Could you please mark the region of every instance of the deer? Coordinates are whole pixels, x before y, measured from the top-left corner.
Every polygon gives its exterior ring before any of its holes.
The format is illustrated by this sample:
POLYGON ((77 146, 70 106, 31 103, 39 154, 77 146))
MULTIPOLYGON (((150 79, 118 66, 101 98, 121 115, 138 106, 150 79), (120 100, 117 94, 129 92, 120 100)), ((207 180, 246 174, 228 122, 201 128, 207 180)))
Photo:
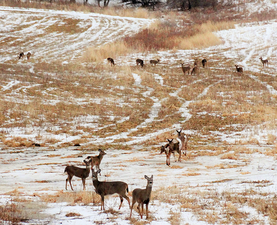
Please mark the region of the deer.
POLYGON ((21 52, 19 55, 19 59, 23 58, 24 56, 24 52, 21 52))
POLYGON ((167 143, 164 147, 164 145, 161 146, 161 150, 160 154, 162 154, 164 152, 166 156, 166 165, 170 166, 170 159, 171 153, 168 148, 169 144, 167 143))
POLYGON ((27 54, 27 60, 29 60, 31 56, 31 53, 29 51, 27 54))
MULTIPOLYGON (((180 145, 179 141, 176 143, 173 142, 173 139, 168 139, 166 140, 170 143, 168 143, 169 153, 170 154, 172 153, 175 159, 175 152, 177 152, 179 154, 178 161, 181 161, 181 152, 180 148, 179 144, 180 145)), ((170 155, 169 156, 170 158, 170 155)), ((170 162, 169 163, 170 165, 170 162)))
POLYGON ((103 158, 106 153, 107 152, 102 151, 104 150, 99 149, 98 152, 99 150, 99 155, 97 156, 89 156, 85 159, 87 159, 91 160, 91 170, 93 170, 94 165, 98 171, 100 168, 100 164, 103 158))
MULTIPOLYGON (((183 151, 181 150, 185 150, 185 157, 187 154, 187 149, 188 139, 189 139, 188 135, 184 134, 181 134, 182 130, 182 129, 181 127, 180 131, 176 130, 178 134, 177 140, 178 140, 180 144, 179 145, 180 154, 183 151)), ((179 161, 181 161, 181 154, 179 156, 179 161)))
POLYGON ((196 65, 192 68, 191 73, 191 75, 195 74, 193 75, 198 74, 198 66, 196 65))
POLYGON ((66 184, 65 188, 67 191, 67 184, 68 180, 71 187, 72 191, 74 191, 72 186, 71 181, 73 177, 74 176, 78 177, 82 179, 83 186, 83 190, 85 190, 85 181, 88 176, 89 176, 90 170, 89 165, 90 167, 91 160, 88 161, 84 160, 83 162, 85 163, 86 167, 87 168, 81 168, 74 166, 66 166, 65 170, 63 171, 66 172, 68 174, 68 178, 66 180, 66 184))
POLYGON ((142 59, 136 59, 136 63, 137 67, 139 64, 142 68, 144 64, 144 63, 142 59))
POLYGON ((138 205, 138 207, 137 208, 139 212, 139 214, 142 220, 143 214, 143 206, 145 203, 146 207, 146 218, 148 218, 148 203, 149 205, 152 190, 153 182, 153 175, 150 177, 149 178, 146 174, 143 178, 147 179, 147 184, 145 189, 143 189, 137 188, 133 190, 132 195, 132 202, 130 214, 130 219, 132 215, 132 210, 134 205, 137 201, 138 205), (141 212, 140 209, 140 205, 141 207, 141 212))
POLYGON ((238 66, 239 65, 235 65, 236 69, 237 72, 242 73, 243 73, 243 68, 238 66))
POLYGON ((185 66, 187 67, 182 66, 185 64, 181 63, 181 67, 184 74, 185 76, 187 71, 188 75, 189 73, 191 68, 189 67, 191 66, 185 66))
POLYGON ((150 60, 150 64, 153 66, 157 66, 155 65, 158 64, 160 61, 160 59, 156 59, 158 60, 150 60))
POLYGON ((122 181, 102 182, 98 180, 98 173, 101 173, 101 169, 99 169, 95 172, 92 168, 92 178, 93 184, 95 188, 95 192, 101 196, 101 209, 105 210, 104 205, 104 197, 107 195, 118 194, 120 198, 121 204, 120 202, 119 211, 122 205, 123 199, 124 197, 128 202, 130 208, 130 202, 129 197, 125 194, 128 193, 128 184, 122 181))
POLYGON ((114 66, 115 65, 114 60, 114 59, 109 57, 108 59, 107 57, 108 62, 110 62, 111 66, 114 66))
POLYGON ((205 68, 206 64, 207 64, 207 60, 205 59, 204 59, 201 61, 202 63, 203 68, 205 68))
POLYGON ((265 65, 268 66, 268 59, 264 59, 263 61, 262 57, 258 58, 260 59, 263 65, 264 68, 265 65))

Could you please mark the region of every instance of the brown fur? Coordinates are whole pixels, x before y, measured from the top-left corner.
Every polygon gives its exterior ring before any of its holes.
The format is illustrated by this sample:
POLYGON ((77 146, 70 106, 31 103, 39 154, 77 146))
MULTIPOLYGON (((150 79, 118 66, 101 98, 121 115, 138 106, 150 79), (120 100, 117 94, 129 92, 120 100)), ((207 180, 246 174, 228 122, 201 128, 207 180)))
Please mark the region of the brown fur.
POLYGON ((134 205, 137 201, 138 205, 138 207, 137 208, 141 217, 142 220, 143 214, 143 206, 145 203, 146 207, 146 218, 148 218, 148 203, 149 205, 152 190, 153 180, 153 174, 149 179, 149 177, 145 175, 145 179, 147 179, 147 184, 145 189, 143 189, 137 188, 133 190, 132 195, 132 204, 131 206, 130 219, 132 215, 132 210, 134 205), (140 212, 140 205, 142 209, 140 212))
POLYGON ((237 73, 238 72, 243 73, 243 68, 238 66, 239 65, 235 65, 237 73))
POLYGON ((71 181, 73 177, 74 176, 78 177, 82 179, 83 186, 83 190, 85 190, 85 180, 89 175, 90 171, 89 164, 90 166, 90 161, 88 161, 84 160, 85 165, 86 163, 86 168, 81 168, 74 166, 66 166, 66 167, 64 171, 65 172, 68 174, 68 178, 66 180, 66 184, 65 188, 67 191, 67 183, 69 180, 69 183, 71 187, 71 188, 73 192, 73 188, 71 182, 71 181))
POLYGON ((101 209, 105 210, 104 205, 104 196, 109 195, 115 194, 116 193, 119 195, 121 203, 120 204, 119 209, 120 209, 122 205, 123 199, 124 197, 128 202, 128 203, 130 207, 130 202, 129 197, 125 194, 128 193, 128 184, 124 182, 120 181, 108 182, 102 182, 98 180, 98 173, 102 172, 101 171, 100 168, 99 170, 95 172, 96 171, 92 170, 92 176, 93 184, 95 188, 95 192, 101 196, 101 209))
POLYGON ((100 165, 103 158, 106 153, 103 150, 99 149, 98 152, 99 150, 99 155, 97 156, 89 156, 85 159, 91 159, 91 170, 92 170, 94 166, 95 166, 98 171, 100 169, 100 165))
POLYGON ((136 59, 136 63, 137 67, 139 64, 142 68, 144 65, 144 64, 143 60, 139 59, 136 59))

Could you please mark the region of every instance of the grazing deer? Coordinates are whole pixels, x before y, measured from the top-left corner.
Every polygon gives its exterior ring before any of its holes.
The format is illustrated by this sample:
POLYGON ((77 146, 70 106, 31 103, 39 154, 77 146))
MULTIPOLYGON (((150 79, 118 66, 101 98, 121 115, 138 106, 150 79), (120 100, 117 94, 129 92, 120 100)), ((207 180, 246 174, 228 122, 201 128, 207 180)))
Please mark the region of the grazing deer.
POLYGON ((263 61, 262 57, 258 58, 260 59, 263 65, 264 68, 265 65, 268 66, 268 59, 264 59, 263 61))
POLYGON ((114 60, 114 59, 109 57, 108 59, 107 57, 108 62, 110 62, 111 66, 114 65, 115 65, 114 60))
POLYGON ((191 70, 190 66, 188 66, 184 67, 183 65, 185 64, 181 63, 181 67, 184 74, 185 76, 186 72, 187 72, 189 76, 190 68, 191 70))
MULTIPOLYGON (((188 139, 189 139, 188 135, 184 134, 181 134, 182 130, 182 128, 180 131, 176 130, 178 134, 177 140, 178 140, 180 144, 179 145, 180 153, 183 151, 181 150, 185 150, 185 155, 187 155, 187 149, 188 139)), ((181 161, 181 154, 179 156, 179 161, 181 161)))
POLYGON ((238 66, 239 65, 235 65, 237 73, 238 72, 243 73, 243 68, 238 66))
POLYGON ((157 66, 155 65, 157 64, 161 61, 158 59, 156 60, 150 60, 150 64, 153 66, 157 66))
POLYGON ((99 149, 98 152, 99 150, 99 155, 97 156, 89 156, 85 159, 87 159, 91 160, 91 170, 93 170, 94 165, 98 171, 100 168, 100 164, 103 158, 106 153, 103 150, 99 149))
POLYGON ((66 180, 66 184, 65 188, 67 191, 67 184, 68 180, 71 187, 71 188, 73 192, 73 188, 71 182, 71 181, 73 177, 74 176, 78 177, 82 179, 83 186, 83 190, 85 190, 85 181, 88 176, 89 176, 90 170, 89 166, 91 161, 90 160, 88 161, 84 160, 85 165, 86 163, 86 168, 81 168, 74 166, 66 166, 64 172, 67 172, 68 176, 68 178, 66 180))
POLYGON ((206 64, 207 64, 207 60, 205 59, 204 59, 201 61, 202 63, 203 68, 205 68, 206 64))
POLYGON ((147 184, 145 189, 143 189, 137 188, 133 190, 132 195, 132 204, 131 206, 130 219, 132 215, 132 210, 134 205, 137 201, 138 205, 138 207, 137 208, 139 212, 139 214, 142 220, 143 214, 143 204, 146 204, 146 218, 148 218, 148 203, 149 205, 152 190, 153 182, 153 175, 150 177, 149 177, 145 175, 145 179, 147 179, 147 184), (142 210, 140 212, 140 205, 142 210))
POLYGON ((143 60, 139 59, 136 59, 136 63, 137 67, 139 64, 142 68, 144 64, 143 60))
POLYGON ((27 60, 29 60, 31 56, 31 53, 29 51, 27 54, 27 60))
POLYGON ((19 59, 23 58, 24 56, 24 52, 21 52, 19 55, 19 59))
POLYGON ((96 171, 92 170, 92 178, 93 184, 95 188, 96 193, 100 195, 101 197, 101 209, 105 210, 104 207, 104 196, 109 195, 115 194, 116 193, 119 195, 121 203, 120 204, 119 209, 120 209, 122 205, 123 199, 124 197, 128 202, 130 208, 130 202, 129 197, 125 194, 128 193, 128 184, 124 182, 120 181, 108 182, 102 182, 98 180, 98 173, 102 172, 100 168, 99 170, 95 172, 96 171))
POLYGON ((191 71, 191 75, 192 75, 195 74, 193 75, 198 74, 198 66, 196 64, 191 71))

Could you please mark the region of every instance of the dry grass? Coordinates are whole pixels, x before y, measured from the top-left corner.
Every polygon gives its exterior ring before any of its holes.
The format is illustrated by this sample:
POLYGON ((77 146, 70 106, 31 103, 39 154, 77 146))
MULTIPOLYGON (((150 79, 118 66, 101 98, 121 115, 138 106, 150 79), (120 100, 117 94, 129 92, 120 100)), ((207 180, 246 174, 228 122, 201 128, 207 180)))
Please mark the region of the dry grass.
POLYGON ((68 192, 60 191, 53 195, 45 194, 46 195, 41 195, 40 197, 44 202, 49 203, 67 202, 71 205, 82 204, 87 205, 92 204, 96 204, 98 205, 101 201, 100 196, 98 195, 94 192, 85 191, 75 192, 68 192))
POLYGON ((20 224, 23 222, 27 222, 30 220, 35 219, 37 220, 45 218, 46 215, 40 212, 46 207, 43 203, 27 199, 16 189, 9 193, 9 195, 14 196, 6 204, 2 205, 0 205, 0 220, 5 223, 10 224, 20 224))
MULTIPOLYGON (((275 197, 268 200, 258 193, 250 190, 244 190, 246 191, 241 193, 233 192, 225 192, 219 193, 208 186, 200 189, 199 188, 187 186, 178 188, 174 186, 175 187, 162 188, 156 191, 152 195, 152 199, 159 199, 160 201, 172 204, 181 204, 180 209, 171 213, 170 221, 175 224, 179 224, 178 221, 179 215, 182 211, 191 212, 200 220, 213 224, 246 224, 244 223, 253 224, 264 223, 257 218, 253 218, 249 213, 245 212, 242 208, 243 205, 247 205, 256 209, 264 215, 268 215, 272 224, 276 223, 277 219, 275 210, 276 198, 275 197)), ((267 181, 258 181, 253 183, 255 186, 257 183, 267 184, 267 181)), ((223 180, 217 182, 228 182, 232 180, 223 180)))

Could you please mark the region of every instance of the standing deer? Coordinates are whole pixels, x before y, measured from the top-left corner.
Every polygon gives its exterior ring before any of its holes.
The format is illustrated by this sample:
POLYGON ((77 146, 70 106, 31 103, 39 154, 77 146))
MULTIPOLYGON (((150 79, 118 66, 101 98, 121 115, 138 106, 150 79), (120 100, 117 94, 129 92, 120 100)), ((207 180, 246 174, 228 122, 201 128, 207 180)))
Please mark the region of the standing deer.
POLYGON ((138 204, 138 206, 137 208, 141 217, 142 220, 143 214, 143 204, 146 204, 146 218, 148 218, 148 203, 149 205, 152 190, 153 182, 153 175, 150 177, 149 177, 145 175, 145 179, 147 179, 147 184, 145 189, 143 189, 137 188, 133 190, 132 195, 132 204, 131 206, 130 219, 132 215, 132 210, 134 205, 137 201, 138 204), (142 210, 140 212, 140 205, 142 210))
POLYGON ((86 163, 86 168, 81 168, 74 166, 66 166, 64 172, 67 172, 68 176, 68 178, 66 180, 66 184, 65 188, 67 191, 67 184, 68 180, 71 187, 71 188, 73 192, 73 188, 71 182, 71 181, 73 177, 74 176, 78 177, 82 179, 83 186, 83 190, 85 190, 85 181, 88 176, 89 176, 90 170, 89 166, 91 161, 90 160, 88 161, 84 160, 85 165, 86 163))
POLYGON ((21 52, 19 55, 19 59, 23 58, 24 56, 24 52, 21 52))
POLYGON ((264 68, 265 65, 268 66, 268 59, 264 59, 263 61, 262 57, 258 58, 260 59, 263 65, 264 68))
POLYGON ((115 65, 114 60, 114 59, 109 57, 108 59, 107 57, 108 62, 110 62, 111 66, 114 66, 115 65))
POLYGON ((239 65, 235 65, 236 69, 237 72, 242 73, 243 73, 243 68, 238 66, 239 65))
POLYGON ((136 63, 138 67, 139 64, 142 68, 144 64, 144 63, 142 59, 136 59, 136 63))
POLYGON ((206 64, 207 64, 207 60, 205 59, 204 59, 201 61, 202 63, 203 68, 205 68, 206 64))
POLYGON ((85 159, 90 159, 91 161, 91 170, 93 170, 94 165, 98 171, 100 168, 100 164, 103 158, 106 153, 103 150, 99 149, 98 152, 99 150, 99 155, 97 156, 89 156, 85 159))
MULTIPOLYGON (((181 127, 180 131, 176 130, 178 134, 177 140, 179 141, 180 145, 179 144, 180 153, 183 151, 181 150, 185 150, 185 155, 187 155, 187 149, 188 139, 189 139, 188 135, 184 134, 181 134, 182 130, 182 129, 181 127)), ((181 161, 181 154, 179 156, 179 161, 181 161)))
POLYGON ((156 60, 150 60, 150 64, 153 66, 157 66, 155 65, 157 64, 161 61, 158 59, 156 60))
POLYGON ((198 66, 196 65, 192 68, 191 73, 191 75, 195 74, 193 75, 198 74, 198 66))
POLYGON ((182 66, 185 64, 181 63, 181 67, 184 74, 185 76, 186 72, 189 74, 191 68, 189 67, 191 66, 185 66, 187 67, 182 66))
POLYGON ((31 56, 31 53, 29 51, 27 54, 27 60, 29 60, 31 56))
POLYGON ((130 202, 129 197, 125 194, 128 193, 128 184, 124 182, 120 181, 108 182, 102 182, 98 180, 98 173, 102 172, 101 171, 101 169, 95 172, 92 168, 92 178, 93 184, 95 188, 95 192, 101 196, 101 209, 105 210, 104 207, 104 196, 109 195, 115 194, 116 193, 119 195, 121 203, 120 204, 119 209, 120 209, 122 205, 123 199, 124 197, 128 202, 130 208, 130 202))
MULTIPOLYGON (((179 141, 176 143, 173 142, 173 139, 168 139, 166 140, 170 143, 168 143, 169 153, 172 153, 174 157, 175 160, 175 152, 177 152, 179 154, 178 161, 181 161, 181 153, 180 148, 179 144, 180 145, 179 141)), ((170 165, 170 162, 169 163, 170 165)))
POLYGON ((162 154, 164 152, 166 156, 166 165, 170 166, 170 159, 171 153, 168 148, 169 144, 167 143, 164 147, 164 145, 161 146, 161 150, 160 154, 162 154))

